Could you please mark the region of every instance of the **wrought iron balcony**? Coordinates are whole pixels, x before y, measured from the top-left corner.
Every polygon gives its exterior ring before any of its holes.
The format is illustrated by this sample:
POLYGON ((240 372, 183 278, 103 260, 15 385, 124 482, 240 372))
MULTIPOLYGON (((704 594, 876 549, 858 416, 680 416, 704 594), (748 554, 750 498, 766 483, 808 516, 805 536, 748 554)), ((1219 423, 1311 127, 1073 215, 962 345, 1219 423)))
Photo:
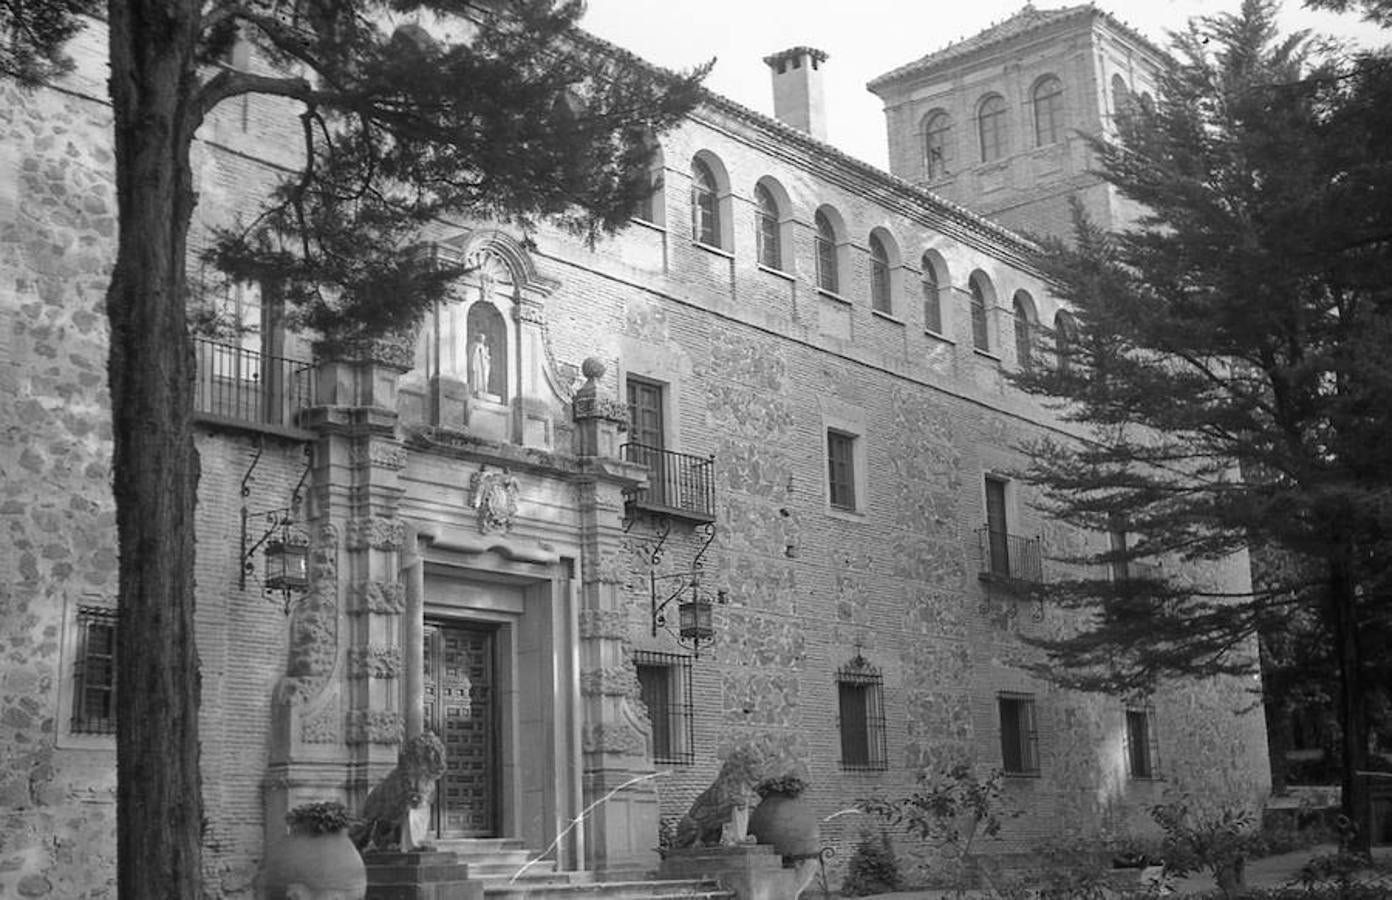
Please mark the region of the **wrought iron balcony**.
POLYGON ((715 521, 714 496, 714 456, 704 457, 680 453, 644 444, 628 443, 621 448, 627 461, 648 467, 649 473, 648 485, 637 490, 629 501, 637 508, 666 515, 704 522, 715 521))
POLYGON ((1041 541, 1037 538, 1030 538, 1014 535, 982 526, 977 532, 979 547, 980 576, 981 580, 1014 583, 1041 583, 1043 579, 1041 541))
POLYGON ((316 371, 310 362, 264 354, 235 345, 196 337, 195 342, 197 365, 194 405, 195 411, 207 419, 273 428, 295 428, 296 414, 313 403, 316 371))

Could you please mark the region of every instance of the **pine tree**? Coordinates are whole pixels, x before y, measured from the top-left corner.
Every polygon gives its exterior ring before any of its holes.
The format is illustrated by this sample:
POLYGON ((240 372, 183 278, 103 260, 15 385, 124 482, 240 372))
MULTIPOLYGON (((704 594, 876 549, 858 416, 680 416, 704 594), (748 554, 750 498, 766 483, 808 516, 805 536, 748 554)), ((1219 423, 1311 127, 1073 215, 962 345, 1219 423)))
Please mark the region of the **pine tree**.
POLYGON ((1246 0, 1239 13, 1198 19, 1174 38, 1174 64, 1157 107, 1128 116, 1120 139, 1093 141, 1105 179, 1148 211, 1132 232, 1105 234, 1078 212, 1075 241, 1050 243, 1040 260, 1075 311, 1079 334, 1059 344, 1060 364, 1025 372, 1017 381, 1029 391, 1054 400, 1087 437, 1083 443, 1035 443, 1027 478, 1042 487, 1050 513, 1093 534, 1127 534, 1069 558, 1076 576, 1043 587, 1047 601, 1081 612, 1076 633, 1037 642, 1049 660, 1037 668, 1056 681, 1090 690, 1143 691, 1170 677, 1251 674, 1257 665, 1254 636, 1306 618, 1316 622, 1339 686, 1344 808, 1368 839, 1367 807, 1354 789, 1355 774, 1368 768, 1366 688, 1386 655, 1392 551, 1392 420, 1385 408, 1392 391, 1392 152, 1381 137, 1392 122, 1392 70, 1386 57, 1345 58, 1306 33, 1278 37, 1273 0, 1246 0), (1165 561, 1211 563, 1250 549, 1286 555, 1297 562, 1240 595, 1163 576, 1165 561))
MULTIPOLYGON (((107 297, 119 561, 118 691, 118 892, 127 899, 200 896, 202 807, 198 760, 198 660, 194 637, 194 510, 199 471, 192 430, 193 353, 188 330, 188 231, 196 202, 189 151, 205 116, 222 102, 253 93, 299 101, 305 165, 268 198, 261 216, 242 232, 223 234, 212 255, 233 275, 276 279, 297 321, 343 349, 411 322, 440 295, 451 272, 431 263, 422 230, 439 218, 509 220, 522 232, 551 221, 592 239, 621 227, 647 184, 651 139, 676 123, 699 100, 702 71, 677 76, 650 68, 575 30, 584 5, 576 0, 111 0, 106 4, 119 226, 117 257, 107 297), (270 74, 212 64, 243 40, 274 66, 270 74), (428 23, 444 20, 462 37, 431 35, 428 23), (411 19, 427 25, 396 28, 385 23, 411 19)), ((0 70, 29 84, 62 73, 64 43, 98 7, 92 0, 16 0, 0 5, 0 70)))

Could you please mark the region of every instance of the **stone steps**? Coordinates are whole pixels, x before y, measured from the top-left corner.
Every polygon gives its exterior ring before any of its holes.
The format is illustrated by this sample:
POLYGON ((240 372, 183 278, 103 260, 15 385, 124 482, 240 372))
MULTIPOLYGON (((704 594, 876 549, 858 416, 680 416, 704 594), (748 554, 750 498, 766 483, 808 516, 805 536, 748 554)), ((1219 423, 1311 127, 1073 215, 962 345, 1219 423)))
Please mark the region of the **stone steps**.
POLYGON ((720 888, 715 882, 696 879, 615 882, 594 882, 578 884, 539 884, 521 880, 517 883, 485 884, 484 891, 485 900, 674 900, 733 900, 735 893, 720 888))
POLYGON ((673 900, 733 900, 736 894, 722 889, 713 879, 699 877, 688 877, 651 880, 596 881, 593 873, 558 871, 554 859, 541 858, 518 839, 496 838, 492 839, 447 839, 436 841, 434 849, 439 852, 453 854, 459 863, 467 864, 469 881, 481 883, 483 900, 673 900))

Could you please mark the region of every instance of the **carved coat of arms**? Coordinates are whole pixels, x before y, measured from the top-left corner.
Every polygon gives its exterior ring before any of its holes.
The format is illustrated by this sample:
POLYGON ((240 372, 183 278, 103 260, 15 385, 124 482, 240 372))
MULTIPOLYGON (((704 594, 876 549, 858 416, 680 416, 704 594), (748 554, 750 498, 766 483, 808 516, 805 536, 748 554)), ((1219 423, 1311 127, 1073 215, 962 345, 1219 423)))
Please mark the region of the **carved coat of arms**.
POLYGON ((517 512, 517 499, 520 482, 505 469, 497 472, 486 472, 481 470, 473 475, 471 481, 471 507, 476 509, 480 533, 509 532, 517 512))

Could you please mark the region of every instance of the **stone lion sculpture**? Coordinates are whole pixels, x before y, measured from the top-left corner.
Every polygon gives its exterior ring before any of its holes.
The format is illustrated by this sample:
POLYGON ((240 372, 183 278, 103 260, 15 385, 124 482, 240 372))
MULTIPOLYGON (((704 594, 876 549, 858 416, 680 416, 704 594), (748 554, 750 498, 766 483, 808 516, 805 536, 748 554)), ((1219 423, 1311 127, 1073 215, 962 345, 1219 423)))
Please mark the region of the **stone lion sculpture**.
POLYGON ((760 799, 755 787, 767 777, 768 760, 752 746, 740 745, 731 750, 713 783, 693 801, 691 808, 678 823, 674 843, 676 848, 683 848, 717 844, 729 846, 748 842, 747 828, 750 813, 760 799))
POLYGON ((368 849, 399 849, 404 852, 428 848, 423 839, 428 829, 430 805, 437 781, 445 772, 445 749, 440 739, 432 733, 426 732, 405 740, 399 752, 397 765, 368 795, 361 816, 361 821, 353 830, 350 836, 360 851, 368 849))

